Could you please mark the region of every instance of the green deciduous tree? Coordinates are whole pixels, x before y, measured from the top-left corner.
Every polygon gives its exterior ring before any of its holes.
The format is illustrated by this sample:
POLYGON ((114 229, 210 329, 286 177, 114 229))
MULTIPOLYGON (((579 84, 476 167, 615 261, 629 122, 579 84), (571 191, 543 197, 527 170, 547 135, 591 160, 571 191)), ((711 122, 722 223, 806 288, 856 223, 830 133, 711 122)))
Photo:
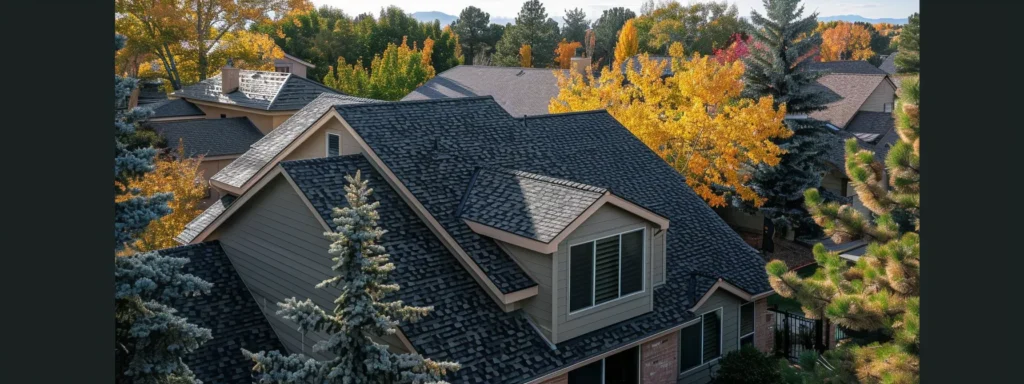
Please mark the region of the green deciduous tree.
POLYGON ((386 301, 401 288, 388 277, 394 267, 379 240, 385 231, 378 227, 378 202, 369 202, 372 191, 357 170, 356 176, 345 176, 349 184, 345 188, 348 207, 333 209, 333 222, 337 229, 325 234, 332 243, 328 251, 332 258, 334 275, 318 284, 317 288, 332 287, 342 290, 330 313, 308 299, 301 301, 291 297, 279 305, 279 315, 296 323, 300 332, 305 333, 318 331, 329 333, 330 337, 314 344, 313 351, 329 352, 338 357, 325 361, 318 361, 299 354, 284 355, 276 351, 254 353, 243 349, 244 354, 253 360, 258 381, 280 383, 439 383, 446 374, 459 368, 458 363, 433 361, 414 353, 393 353, 385 345, 374 342, 371 338, 396 334, 399 321, 415 322, 428 315, 432 308, 407 306, 401 301, 386 301))
POLYGON ((919 37, 920 29, 920 13, 914 13, 908 18, 908 22, 902 29, 899 36, 898 51, 896 54, 895 63, 898 72, 902 74, 915 74, 919 73, 920 57, 919 37))
POLYGON ((411 47, 404 41, 399 45, 389 44, 383 53, 374 56, 369 70, 363 67, 361 61, 354 64, 348 64, 340 57, 336 66, 323 79, 324 84, 349 95, 384 100, 399 100, 410 92, 424 83, 435 75, 430 59, 431 55, 430 49, 419 50, 415 46, 411 47))
POLYGON ((805 191, 808 208, 825 231, 838 243, 863 238, 870 243, 864 255, 852 266, 836 252, 829 252, 820 243, 814 247, 815 258, 819 266, 814 276, 801 279, 781 261, 772 261, 766 267, 771 285, 782 296, 794 298, 800 302, 805 313, 812 318, 828 320, 847 329, 881 333, 883 342, 862 343, 855 340, 848 348, 859 380, 863 383, 914 383, 919 381, 920 265, 920 177, 919 81, 917 77, 904 79, 895 111, 899 140, 889 149, 884 165, 877 160, 872 152, 858 148, 856 138, 846 142, 846 170, 861 202, 871 211, 871 218, 850 206, 824 202, 815 189, 805 191), (907 221, 909 225, 901 226, 899 221, 907 221))
POLYGON ((516 18, 515 24, 506 27, 503 35, 497 43, 496 52, 493 59, 498 65, 507 66, 516 66, 520 65, 519 50, 523 45, 528 45, 532 48, 533 56, 532 65, 536 67, 547 67, 554 64, 554 51, 559 40, 559 30, 557 22, 549 18, 543 5, 539 0, 527 0, 523 5, 516 18))
POLYGON ((454 23, 454 30, 459 36, 460 41, 465 57, 465 63, 469 65, 473 65, 476 56, 487 49, 486 39, 488 34, 489 14, 474 6, 468 6, 460 12, 459 18, 454 23))
POLYGON ((639 31, 641 51, 665 55, 672 42, 681 42, 687 52, 695 52, 705 55, 710 55, 717 49, 725 49, 732 40, 732 35, 743 31, 743 26, 738 14, 738 8, 725 2, 699 2, 683 5, 676 1, 667 1, 656 4, 650 0, 643 5, 643 12, 636 22, 639 31))

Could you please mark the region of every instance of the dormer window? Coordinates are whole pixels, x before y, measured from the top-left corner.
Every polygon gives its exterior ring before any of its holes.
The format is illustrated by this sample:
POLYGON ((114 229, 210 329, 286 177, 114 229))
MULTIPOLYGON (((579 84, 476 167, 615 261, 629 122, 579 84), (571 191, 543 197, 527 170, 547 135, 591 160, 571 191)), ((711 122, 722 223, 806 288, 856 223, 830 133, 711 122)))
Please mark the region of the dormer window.
POLYGON ((644 291, 645 271, 645 229, 640 229, 570 246, 569 275, 569 313, 581 311, 636 293, 644 291))
POLYGON ((340 156, 340 136, 336 134, 327 133, 327 145, 326 156, 329 157, 340 156))

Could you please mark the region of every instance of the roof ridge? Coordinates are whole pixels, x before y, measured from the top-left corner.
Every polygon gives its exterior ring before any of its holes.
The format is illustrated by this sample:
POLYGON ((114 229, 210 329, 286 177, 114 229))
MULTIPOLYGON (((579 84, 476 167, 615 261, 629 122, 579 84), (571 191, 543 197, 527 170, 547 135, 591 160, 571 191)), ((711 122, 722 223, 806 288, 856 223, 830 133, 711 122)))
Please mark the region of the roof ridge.
POLYGON ((518 119, 536 119, 558 117, 575 115, 590 114, 608 114, 607 109, 595 109, 597 110, 577 111, 561 112, 557 113, 553 113, 538 115, 525 115, 521 117, 515 117, 518 119))
MULTIPOLYGON (((277 87, 276 91, 271 99, 268 104, 266 108, 268 111, 272 109, 280 94, 287 84, 287 82, 291 79, 293 74, 289 72, 287 73, 282 82, 280 87, 277 87)), ((239 91, 241 83, 239 80, 239 91)), ((279 73, 278 71, 273 73, 279 73)))
POLYGON ((608 191, 608 189, 583 183, 562 178, 555 177, 524 171, 501 167, 482 167, 482 170, 488 170, 531 179, 552 184, 598 193, 603 193, 608 191))
POLYGON ((339 108, 346 107, 344 108, 376 105, 401 104, 402 105, 436 103, 457 102, 485 100, 489 99, 494 100, 493 96, 487 95, 482 96, 463 97, 453 98, 426 99, 414 100, 385 101, 381 103, 362 103, 354 104, 336 105, 335 108, 339 108))

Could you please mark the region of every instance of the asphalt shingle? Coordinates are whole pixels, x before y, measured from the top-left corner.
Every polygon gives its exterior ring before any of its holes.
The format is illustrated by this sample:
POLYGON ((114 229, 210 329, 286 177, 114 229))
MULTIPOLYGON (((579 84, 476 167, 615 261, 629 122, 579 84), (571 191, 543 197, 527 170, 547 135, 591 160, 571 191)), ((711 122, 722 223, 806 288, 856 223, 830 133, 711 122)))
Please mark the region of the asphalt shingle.
POLYGON ((188 117, 193 116, 205 116, 205 113, 193 104, 183 99, 166 99, 159 102, 152 103, 147 106, 154 110, 154 114, 150 118, 188 117))
POLYGON ((167 140, 168 146, 176 148, 181 144, 184 148, 185 156, 192 157, 201 155, 210 156, 238 155, 246 152, 252 144, 261 139, 264 135, 251 123, 247 117, 216 119, 197 119, 163 122, 153 122, 148 124, 151 128, 167 140))
POLYGON ((851 133, 860 140, 872 144, 877 144, 883 136, 894 129, 895 123, 892 112, 875 112, 861 111, 851 120, 846 129, 846 131, 851 133))
POLYGON ((237 197, 230 195, 226 195, 212 204, 199 215, 187 224, 182 232, 175 237, 175 240, 182 244, 188 244, 193 240, 226 210, 237 197))
POLYGON ((240 78, 238 90, 225 95, 221 93, 221 73, 174 92, 174 96, 270 111, 283 111, 300 109, 323 93, 342 94, 337 91, 308 79, 288 73, 260 71, 240 70, 240 78))
POLYGON ((509 113, 516 116, 547 114, 550 100, 558 95, 559 90, 554 72, 560 70, 491 66, 459 65, 439 74, 404 97, 402 101, 482 96, 491 96, 509 113))
POLYGON ((808 70, 819 71, 835 74, 856 74, 879 75, 886 75, 886 72, 866 61, 860 60, 847 60, 843 61, 819 62, 808 63, 808 70))
POLYGON ((847 74, 828 74, 819 78, 816 85, 823 88, 822 91, 826 94, 826 98, 836 100, 827 104, 824 110, 810 112, 809 117, 830 123, 842 130, 856 114, 860 108, 871 94, 885 79, 884 73, 881 75, 847 74))

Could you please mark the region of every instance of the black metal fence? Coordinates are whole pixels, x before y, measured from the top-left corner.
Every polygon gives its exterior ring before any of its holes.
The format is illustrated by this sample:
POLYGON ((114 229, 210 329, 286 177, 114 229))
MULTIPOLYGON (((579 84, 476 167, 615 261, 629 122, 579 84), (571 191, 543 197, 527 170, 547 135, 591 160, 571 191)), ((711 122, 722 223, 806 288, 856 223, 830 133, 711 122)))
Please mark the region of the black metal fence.
POLYGON ((823 330, 822 321, 818 320, 808 319, 797 314, 775 310, 775 350, 777 354, 792 359, 797 359, 803 352, 814 350, 821 351, 825 348, 820 341, 823 330))

